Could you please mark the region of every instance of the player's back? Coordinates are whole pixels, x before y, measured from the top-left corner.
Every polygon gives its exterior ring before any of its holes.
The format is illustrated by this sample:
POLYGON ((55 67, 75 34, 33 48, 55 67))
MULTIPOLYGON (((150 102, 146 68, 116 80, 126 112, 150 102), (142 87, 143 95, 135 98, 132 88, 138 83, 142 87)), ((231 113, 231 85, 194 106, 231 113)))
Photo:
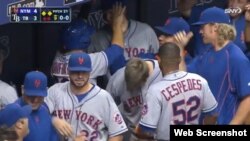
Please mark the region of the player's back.
POLYGON ((128 126, 136 126, 140 119, 140 112, 142 108, 145 97, 145 96, 150 85, 154 84, 162 79, 162 74, 160 70, 158 62, 156 60, 152 60, 148 59, 143 61, 151 62, 153 66, 153 70, 152 72, 147 79, 146 83, 142 87, 137 89, 132 92, 127 90, 127 86, 125 80, 125 67, 124 67, 120 69, 113 75, 111 77, 108 84, 106 89, 110 92, 113 98, 115 99, 119 109, 121 112, 128 126))
POLYGON ((165 108, 162 115, 163 116, 165 115, 169 120, 171 125, 172 124, 198 124, 198 118, 199 114, 201 111, 201 106, 203 102, 204 92, 203 87, 204 79, 200 77, 197 75, 185 72, 180 72, 173 74, 163 78, 163 81, 159 82, 158 85, 162 89, 159 89, 161 93, 160 93, 162 100, 163 108, 165 108), (184 115, 184 112, 188 114, 189 112, 189 115, 184 115))
MULTIPOLYGON (((146 112, 143 118, 142 123, 148 123, 158 119, 157 128, 157 139, 169 139, 169 131, 170 125, 184 124, 188 125, 193 124, 198 124, 199 119, 201 112, 208 112, 213 110, 217 105, 217 103, 214 98, 209 88, 206 80, 197 74, 189 73, 183 71, 179 71, 171 74, 166 75, 161 81, 151 86, 147 95, 147 102, 148 110, 152 106, 156 108, 161 107, 160 112, 157 114, 151 111, 152 113, 149 111, 146 112), (147 115, 148 112, 152 115, 154 115, 152 120, 147 115), (157 104, 150 104, 150 102, 153 103, 157 102, 157 104), (155 99, 153 100, 148 100, 149 99, 155 99), (162 106, 155 106, 160 105, 162 106)), ((158 111, 160 110, 154 109, 152 109, 158 111)))

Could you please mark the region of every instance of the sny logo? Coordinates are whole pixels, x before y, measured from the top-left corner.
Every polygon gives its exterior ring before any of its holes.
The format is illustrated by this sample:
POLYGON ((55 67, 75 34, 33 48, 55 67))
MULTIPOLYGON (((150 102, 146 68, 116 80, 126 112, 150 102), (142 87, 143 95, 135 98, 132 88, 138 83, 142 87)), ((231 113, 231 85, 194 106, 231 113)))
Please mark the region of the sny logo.
POLYGON ((242 12, 242 9, 238 7, 234 8, 229 8, 225 9, 225 13, 233 14, 237 14, 242 12))

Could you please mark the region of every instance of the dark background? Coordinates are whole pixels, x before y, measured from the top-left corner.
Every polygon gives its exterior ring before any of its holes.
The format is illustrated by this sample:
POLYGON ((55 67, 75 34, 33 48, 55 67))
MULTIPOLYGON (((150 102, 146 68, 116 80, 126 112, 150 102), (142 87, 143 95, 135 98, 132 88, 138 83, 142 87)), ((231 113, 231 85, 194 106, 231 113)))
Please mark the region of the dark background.
MULTIPOLYGON (((45 73, 49 78, 49 85, 53 84, 50 77, 50 67, 56 52, 61 46, 60 38, 59 34, 63 24, 37 24, 33 23, 33 24, 27 23, 23 24, 17 23, 8 23, 0 26, 0 42, 7 42, 9 46, 10 50, 9 56, 5 62, 3 72, 0 79, 6 82, 14 84, 20 93, 19 87, 23 82, 24 76, 27 71, 35 70, 39 70, 45 73)), ((129 0, 128 7, 128 14, 130 18, 145 22, 152 26, 162 25, 168 16, 175 16, 179 14, 176 8, 176 0, 129 0)), ((99 4, 98 0, 93 0, 92 3, 79 4, 72 7, 72 11, 77 11, 82 10, 81 17, 88 19, 89 23, 93 25, 97 28, 99 28, 104 25, 102 17, 102 12, 99 8, 99 4), (86 12, 90 10, 90 13, 86 12)), ((227 0, 199 0, 198 5, 206 5, 224 7, 227 0)), ((4 9, 0 9, 0 13, 4 9)), ((74 18, 77 14, 74 14, 74 18)))

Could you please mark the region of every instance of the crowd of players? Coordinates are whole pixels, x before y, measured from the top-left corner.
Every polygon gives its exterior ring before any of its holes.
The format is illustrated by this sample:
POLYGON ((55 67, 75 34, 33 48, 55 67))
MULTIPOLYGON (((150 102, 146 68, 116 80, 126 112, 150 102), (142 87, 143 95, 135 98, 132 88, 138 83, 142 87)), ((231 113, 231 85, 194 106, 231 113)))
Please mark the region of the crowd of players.
MULTIPOLYGON (((154 29, 160 32, 159 38, 150 26, 144 23, 129 19, 126 15, 126 0, 109 0, 102 4, 107 25, 97 31, 83 20, 78 19, 69 24, 62 33, 64 46, 56 55, 51 68, 51 74, 57 79, 54 85, 47 89, 47 76, 39 71, 27 72, 22 89, 22 96, 18 98, 14 88, 1 81, 0 106, 0 140, 49 141, 70 141, 95 140, 102 141, 107 140, 111 141, 160 140, 170 140, 169 130, 171 125, 182 124, 218 124, 235 125, 248 124, 250 119, 250 63, 249 45, 250 41, 250 7, 249 0, 228 0, 228 8, 234 8, 238 7, 242 9, 242 13, 232 13, 226 14, 222 8, 214 7, 195 6, 197 0, 180 0, 178 5, 183 17, 169 17, 163 26, 158 26, 154 29), (100 87, 96 79, 100 76, 105 76, 100 87)), ((1 48, 0 57, 1 66, 5 58, 6 51, 1 48)))

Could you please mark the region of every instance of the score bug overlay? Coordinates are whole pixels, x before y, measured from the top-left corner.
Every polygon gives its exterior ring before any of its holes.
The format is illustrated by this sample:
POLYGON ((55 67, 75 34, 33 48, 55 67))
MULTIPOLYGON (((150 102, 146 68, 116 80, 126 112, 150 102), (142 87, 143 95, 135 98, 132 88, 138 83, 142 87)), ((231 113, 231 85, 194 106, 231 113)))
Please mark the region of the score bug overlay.
POLYGON ((40 17, 39 12, 40 14, 40 8, 12 8, 11 11, 11 17, 10 21, 13 22, 38 22, 40 21, 40 17))
POLYGON ((25 7, 27 8, 21 7, 23 8, 12 8, 11 10, 11 14, 10 21, 13 23, 66 23, 71 22, 71 9, 69 8, 57 8, 51 7, 33 8, 35 7, 29 8, 31 7, 25 7))

